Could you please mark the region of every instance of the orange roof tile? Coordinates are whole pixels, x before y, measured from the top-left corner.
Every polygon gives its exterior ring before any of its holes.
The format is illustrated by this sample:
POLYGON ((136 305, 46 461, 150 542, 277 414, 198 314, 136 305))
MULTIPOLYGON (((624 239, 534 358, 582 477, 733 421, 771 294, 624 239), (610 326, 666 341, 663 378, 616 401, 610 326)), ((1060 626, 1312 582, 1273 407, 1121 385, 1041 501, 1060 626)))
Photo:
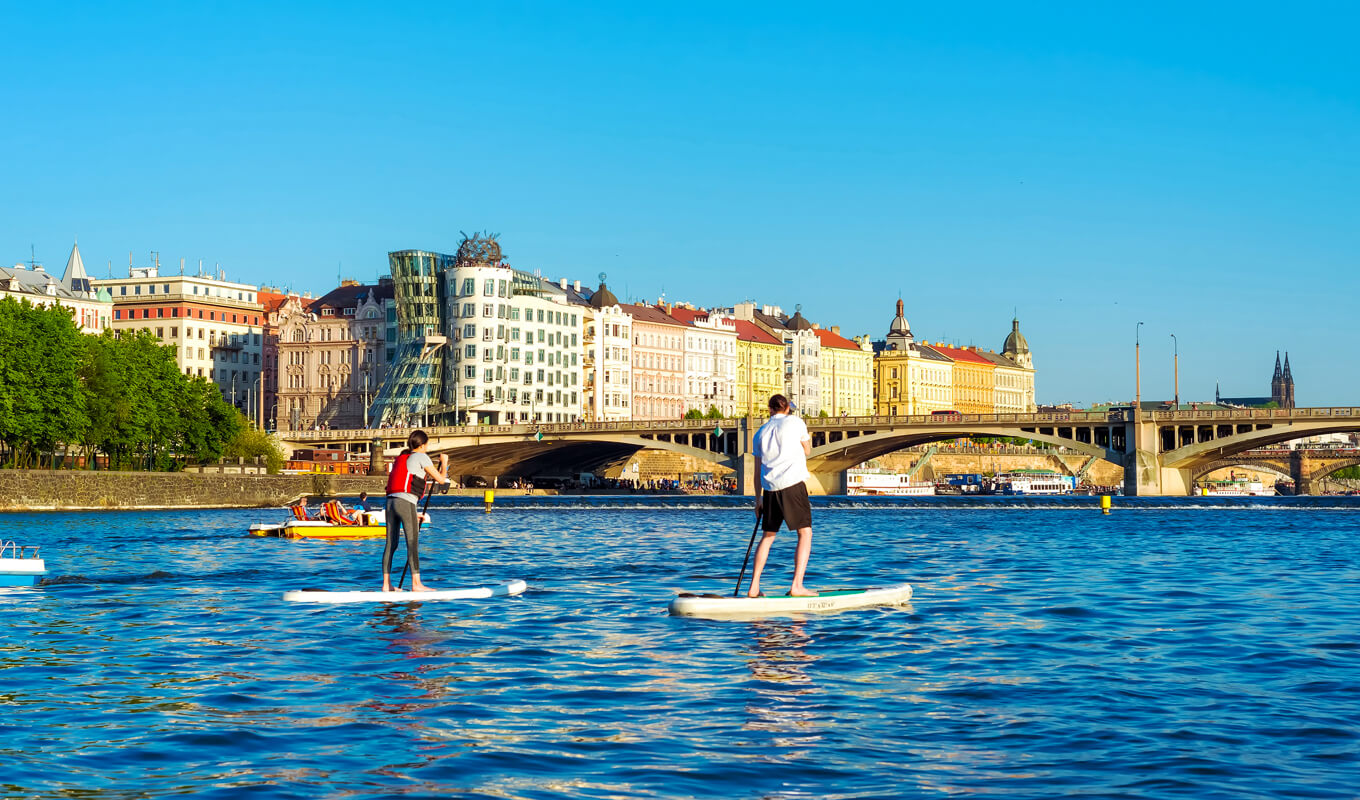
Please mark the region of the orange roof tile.
POLYGON ((741 320, 734 320, 739 340, 767 344, 780 345, 783 343, 769 334, 751 321, 741 320))
POLYGON ((994 366, 993 362, 979 355, 975 352, 962 348, 951 347, 939 344, 931 345, 931 347, 942 354, 956 361, 977 363, 989 366, 994 366))
POLYGON ((858 344, 839 335, 829 330, 818 328, 815 332, 820 341, 822 347, 828 347, 844 349, 860 350, 860 348, 858 344))

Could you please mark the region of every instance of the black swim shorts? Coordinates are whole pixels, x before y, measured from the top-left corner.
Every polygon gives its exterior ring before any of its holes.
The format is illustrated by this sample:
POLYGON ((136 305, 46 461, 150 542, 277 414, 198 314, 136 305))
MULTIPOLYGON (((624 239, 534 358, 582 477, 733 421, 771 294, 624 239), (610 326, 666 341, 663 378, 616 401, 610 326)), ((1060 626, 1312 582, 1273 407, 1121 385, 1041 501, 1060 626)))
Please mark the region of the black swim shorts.
POLYGON ((764 491, 762 501, 763 531, 768 532, 778 531, 782 522, 786 523, 789 530, 811 527, 811 508, 806 483, 800 482, 790 487, 775 491, 764 491))

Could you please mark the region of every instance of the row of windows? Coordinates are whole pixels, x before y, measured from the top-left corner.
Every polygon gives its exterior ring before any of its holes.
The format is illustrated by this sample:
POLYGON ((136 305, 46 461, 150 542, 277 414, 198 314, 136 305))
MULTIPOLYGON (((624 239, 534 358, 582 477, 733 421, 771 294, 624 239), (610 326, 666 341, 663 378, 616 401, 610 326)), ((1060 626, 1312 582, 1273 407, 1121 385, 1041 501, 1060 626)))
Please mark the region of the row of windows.
MULTIPOLYGON (((519 382, 522 374, 522 382, 526 385, 533 385, 535 381, 549 385, 579 385, 579 373, 570 372, 523 369, 512 367, 497 366, 483 368, 482 375, 482 382, 504 382, 507 378, 511 382, 519 382)), ((467 364, 464 368, 463 377, 469 381, 476 381, 478 377, 477 366, 467 364)))
MULTIPOLYGON (((260 325, 260 319, 258 315, 252 315, 232 313, 228 321, 226 312, 209 311, 207 319, 214 321, 230 322, 240 324, 260 325)), ((153 319, 152 308, 131 308, 129 309, 114 309, 114 320, 130 319, 153 319)), ((193 309, 183 309, 184 313, 181 316, 181 309, 173 306, 169 318, 194 318, 193 309)), ((168 318, 164 313, 166 307, 156 307, 154 311, 154 318, 168 318)), ((205 319, 203 309, 197 309, 197 319, 205 319)))
MULTIPOLYGON (((542 329, 521 331, 520 327, 510 327, 507 332, 506 325, 497 325, 494 329, 489 325, 480 329, 481 340, 485 342, 508 339, 513 342, 519 342, 523 333, 525 342, 530 343, 535 341, 551 345, 577 347, 578 339, 576 332, 568 334, 561 331, 549 331, 542 329)), ((474 324, 464 324, 461 331, 454 330, 454 339, 475 340, 478 336, 479 328, 474 324)))
MULTIPOLYGON (((213 287, 215 291, 209 291, 209 287, 201 287, 191 283, 191 294, 196 295, 232 298, 232 293, 229 289, 225 296, 220 287, 213 287)), ((245 302, 256 302, 256 297, 254 293, 237 291, 235 299, 245 302)), ((148 295, 156 295, 157 284, 147 284, 148 295)), ((135 284, 133 288, 133 295, 142 295, 142 284, 135 284)), ((162 294, 171 294, 170 284, 160 284, 162 294)), ((120 296, 128 296, 128 285, 122 285, 119 292, 120 296)))
MULTIPOLYGON (((574 391, 536 389, 532 391, 526 389, 522 394, 516 387, 489 387, 480 391, 483 401, 488 403, 497 402, 518 403, 524 406, 530 406, 534 404, 542 404, 548 406, 576 406, 578 402, 578 393, 574 391)), ((477 400, 479 390, 473 386, 466 386, 464 392, 464 399, 477 400)))
MULTIPOLYGON (((481 317, 505 319, 512 321, 536 322, 546 324, 575 327, 578 322, 578 316, 572 313, 552 310, 524 308, 521 318, 521 308, 497 303, 483 303, 481 307, 481 317)), ((452 304, 450 310, 450 318, 474 319, 478 316, 476 303, 464 303, 460 305, 452 304)))

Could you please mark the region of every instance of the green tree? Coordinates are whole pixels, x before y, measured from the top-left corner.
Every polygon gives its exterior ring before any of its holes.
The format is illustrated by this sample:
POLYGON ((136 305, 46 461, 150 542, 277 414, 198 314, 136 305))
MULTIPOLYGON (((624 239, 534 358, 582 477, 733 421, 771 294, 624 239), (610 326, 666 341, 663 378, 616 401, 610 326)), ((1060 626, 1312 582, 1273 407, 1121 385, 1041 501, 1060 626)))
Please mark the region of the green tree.
POLYGON ((268 474, 277 474, 285 462, 284 455, 278 442, 266 432, 248 426, 244 419, 238 419, 241 425, 235 436, 225 446, 224 455, 229 458, 241 457, 249 459, 264 457, 268 474))
POLYGON ((23 467, 36 466, 39 459, 47 455, 55 466, 57 445, 80 440, 89 424, 80 375, 85 353, 81 334, 73 322, 71 310, 60 306, 33 306, 28 301, 5 298, 0 301, 0 353, 4 354, 0 369, 0 408, 5 412, 0 419, 0 441, 5 441, 11 465, 23 467))
POLYGON ((691 420, 692 419, 703 419, 704 415, 697 409, 690 409, 683 414, 683 419, 691 420))
POLYGON ((714 405, 710 405, 708 411, 704 414, 703 418, 708 419, 719 420, 723 418, 721 411, 714 405))

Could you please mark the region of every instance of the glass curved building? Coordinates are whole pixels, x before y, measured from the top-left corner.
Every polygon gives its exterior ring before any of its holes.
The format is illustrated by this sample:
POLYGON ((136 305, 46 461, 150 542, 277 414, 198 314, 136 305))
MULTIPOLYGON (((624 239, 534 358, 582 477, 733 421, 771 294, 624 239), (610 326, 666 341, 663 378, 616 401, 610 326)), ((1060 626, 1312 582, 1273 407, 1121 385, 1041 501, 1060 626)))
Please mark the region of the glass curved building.
POLYGON ((441 319, 444 303, 442 274, 454 264, 452 256, 419 250, 404 250, 390 253, 389 259, 394 288, 394 303, 396 310, 396 351, 392 365, 372 405, 370 419, 374 426, 420 424, 439 418, 447 403, 445 395, 445 338, 441 319))

